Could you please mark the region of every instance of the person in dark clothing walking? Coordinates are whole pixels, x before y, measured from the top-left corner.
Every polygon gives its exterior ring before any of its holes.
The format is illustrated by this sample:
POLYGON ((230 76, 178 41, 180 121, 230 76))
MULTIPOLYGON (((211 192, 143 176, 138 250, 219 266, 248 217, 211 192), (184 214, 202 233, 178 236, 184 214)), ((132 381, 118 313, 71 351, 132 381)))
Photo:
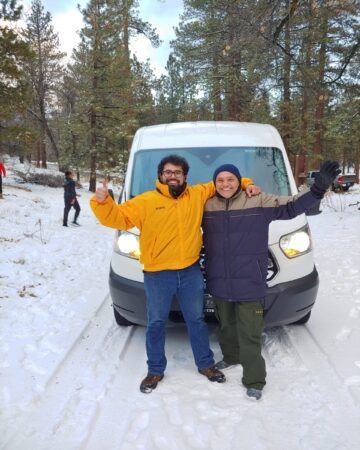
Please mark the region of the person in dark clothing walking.
POLYGON ((0 161, 0 199, 3 199, 2 184, 2 176, 6 176, 6 170, 3 164, 0 161))
POLYGON ((266 293, 266 282, 268 250, 268 230, 272 220, 289 220, 305 212, 322 199, 326 191, 340 172, 338 162, 327 161, 323 164, 312 187, 294 196, 277 196, 265 193, 249 198, 241 188, 241 176, 237 167, 231 164, 226 164, 215 170, 213 179, 216 189, 216 195, 208 200, 205 205, 203 220, 204 244, 206 257, 205 266, 208 291, 213 295, 220 326, 219 340, 224 359, 216 364, 217 369, 224 369, 240 363, 243 368, 242 382, 246 388, 247 397, 256 400, 261 398, 266 376, 265 361, 261 354, 261 336, 264 328, 263 311, 263 303, 266 293))
POLYGON ((64 201, 65 203, 63 221, 63 226, 68 226, 68 215, 72 206, 75 210, 74 219, 72 223, 77 226, 79 226, 79 223, 77 221, 81 209, 77 199, 78 194, 76 194, 75 187, 74 174, 70 171, 65 171, 64 195, 64 201))

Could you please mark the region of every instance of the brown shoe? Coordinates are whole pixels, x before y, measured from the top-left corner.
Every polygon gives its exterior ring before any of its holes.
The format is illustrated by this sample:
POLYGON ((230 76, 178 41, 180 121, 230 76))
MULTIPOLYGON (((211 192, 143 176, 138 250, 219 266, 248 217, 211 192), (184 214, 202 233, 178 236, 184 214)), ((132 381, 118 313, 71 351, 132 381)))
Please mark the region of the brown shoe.
POLYGON ((219 370, 214 366, 213 367, 201 369, 198 369, 199 373, 207 377, 209 381, 215 382, 222 383, 226 381, 225 375, 219 370))
POLYGON ((158 382, 159 382, 163 379, 164 375, 156 375, 148 374, 142 381, 140 385, 140 391, 144 393, 151 393, 153 389, 157 387, 158 382))

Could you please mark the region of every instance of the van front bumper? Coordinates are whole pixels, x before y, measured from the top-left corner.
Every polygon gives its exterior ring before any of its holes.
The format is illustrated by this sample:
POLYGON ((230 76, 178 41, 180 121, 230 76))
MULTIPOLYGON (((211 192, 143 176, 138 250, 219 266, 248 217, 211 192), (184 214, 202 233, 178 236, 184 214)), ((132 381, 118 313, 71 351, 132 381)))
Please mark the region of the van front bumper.
MULTIPOLYGON (((314 270, 308 275, 302 278, 276 285, 267 289, 267 294, 264 301, 264 316, 267 327, 290 324, 300 319, 310 312, 315 302, 319 284, 318 272, 314 266, 314 270)), ((143 283, 127 279, 116 274, 110 266, 109 285, 110 293, 114 306, 119 314, 129 321, 136 324, 146 326, 147 322, 146 303, 145 291, 143 283)), ((171 307, 169 323, 178 322, 181 316, 179 307, 175 298, 171 307)), ((205 299, 206 306, 205 313, 211 316, 211 306, 207 295, 205 299)))
POLYGON ((316 299, 319 285, 319 278, 315 265, 313 271, 307 276, 294 280, 276 285, 268 288, 264 303, 264 316, 267 327, 282 325, 287 325, 298 321, 311 311, 316 299))

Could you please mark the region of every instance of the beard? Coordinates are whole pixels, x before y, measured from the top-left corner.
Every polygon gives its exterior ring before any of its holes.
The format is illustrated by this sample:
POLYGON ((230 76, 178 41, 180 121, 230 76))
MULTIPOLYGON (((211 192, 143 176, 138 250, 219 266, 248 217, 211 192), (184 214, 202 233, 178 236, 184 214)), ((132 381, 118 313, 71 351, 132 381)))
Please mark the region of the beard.
POLYGON ((172 186, 168 184, 169 190, 170 193, 172 197, 176 198, 180 196, 185 190, 187 185, 185 181, 184 183, 180 185, 180 184, 176 186, 172 186))
POLYGON ((185 190, 187 186, 187 184, 185 180, 182 184, 171 184, 171 180, 165 181, 165 182, 161 180, 159 181, 163 184, 166 184, 168 187, 170 195, 174 198, 176 198, 180 196, 185 190))

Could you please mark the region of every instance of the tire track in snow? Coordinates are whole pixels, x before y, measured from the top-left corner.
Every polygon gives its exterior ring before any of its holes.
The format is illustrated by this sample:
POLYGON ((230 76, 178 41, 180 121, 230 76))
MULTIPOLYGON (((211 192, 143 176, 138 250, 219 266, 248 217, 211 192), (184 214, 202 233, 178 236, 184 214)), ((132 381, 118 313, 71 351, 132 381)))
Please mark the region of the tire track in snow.
MULTIPOLYGON (((276 328, 266 331, 264 342, 264 353, 268 368, 268 385, 265 389, 263 402, 253 404, 246 399, 241 384, 242 369, 237 367, 226 372, 227 380, 225 384, 210 383, 196 371, 186 332, 182 327, 169 329, 166 344, 168 364, 165 378, 150 396, 139 392, 139 382, 146 372, 145 329, 141 327, 118 328, 111 315, 103 307, 89 325, 85 334, 65 360, 46 392, 46 397, 36 405, 27 420, 32 420, 33 426, 27 424, 21 435, 11 442, 10 450, 38 449, 65 450, 132 450, 139 447, 148 450, 169 449, 199 449, 203 448, 228 450, 236 448, 236 442, 241 442, 241 448, 282 448, 297 449, 334 448, 350 449, 355 440, 353 423, 359 416, 345 387, 341 385, 326 356, 303 327, 276 328)), ((221 357, 215 330, 211 327, 211 345, 215 352, 217 361, 221 357)))
MULTIPOLYGON (((339 389, 338 380, 329 368, 318 373, 318 367, 303 357, 302 351, 296 351, 287 329, 279 328, 266 331, 264 342, 264 352, 268 368, 268 386, 264 392, 264 401, 257 403, 249 402, 245 396, 245 390, 241 384, 242 370, 240 366, 226 371, 227 384, 210 383, 197 373, 186 333, 182 327, 168 330, 166 349, 168 364, 165 378, 151 395, 144 395, 139 392, 138 386, 145 369, 145 356, 140 355, 144 337, 144 329, 138 329, 132 340, 124 362, 126 367, 113 383, 112 388, 100 406, 99 416, 87 439, 78 448, 89 450, 132 450, 137 447, 148 450, 169 449, 218 449, 228 450, 237 448, 235 442, 241 442, 241 448, 285 448, 294 449, 337 448, 349 449, 355 440, 353 423, 359 416, 351 401, 346 390, 339 389), (348 420, 344 411, 353 411, 354 417, 348 420)), ((211 334, 211 344, 217 359, 221 356, 214 328, 211 334)), ((314 343, 305 344, 304 352, 314 353, 314 343)))
POLYGON ((21 449, 27 448, 46 449, 64 448, 60 441, 58 447, 54 446, 58 436, 62 436, 65 429, 70 442, 79 442, 87 436, 89 425, 97 414, 98 404, 106 394, 116 374, 133 333, 133 327, 120 328, 115 324, 109 300, 109 295, 107 295, 91 319, 58 366, 48 382, 45 390, 29 407, 25 413, 12 436, 2 448, 21 449))
POLYGON ((359 392, 347 385, 341 376, 331 358, 326 352, 316 337, 306 325, 293 326, 275 327, 266 331, 263 341, 263 352, 266 358, 268 366, 275 366, 281 357, 281 365, 285 358, 288 365, 292 365, 295 367, 301 367, 315 373, 327 373, 337 385, 346 387, 355 404, 360 404, 359 392))
POLYGON ((285 327, 284 330, 294 349, 306 366, 311 368, 315 373, 330 374, 334 385, 336 385, 337 389, 344 388, 349 393, 353 400, 355 405, 360 406, 360 390, 355 386, 350 386, 346 384, 344 379, 339 373, 331 358, 331 355, 328 355, 314 334, 310 330, 305 324, 304 326, 289 327, 285 327))
MULTIPOLYGON (((123 441, 128 439, 132 443, 137 442, 140 434, 145 433, 149 426, 150 417, 156 407, 156 396, 150 395, 145 395, 138 390, 141 379, 146 375, 145 327, 134 327, 132 335, 120 356, 121 360, 119 371, 111 387, 99 406, 98 414, 86 438, 79 445, 78 449, 111 450, 122 448, 123 441)), ((156 391, 160 392, 161 382, 156 391)))
POLYGON ((285 357, 288 361, 292 359, 294 367, 311 372, 318 380, 322 377, 331 382, 330 385, 337 391, 342 390, 345 396, 349 396, 352 400, 353 405, 359 407, 360 403, 360 392, 357 386, 348 385, 337 369, 331 357, 325 350, 307 325, 277 327, 267 331, 263 344, 264 353, 267 361, 267 365, 274 366, 274 361, 279 360, 278 356, 281 355, 281 360, 285 357))

